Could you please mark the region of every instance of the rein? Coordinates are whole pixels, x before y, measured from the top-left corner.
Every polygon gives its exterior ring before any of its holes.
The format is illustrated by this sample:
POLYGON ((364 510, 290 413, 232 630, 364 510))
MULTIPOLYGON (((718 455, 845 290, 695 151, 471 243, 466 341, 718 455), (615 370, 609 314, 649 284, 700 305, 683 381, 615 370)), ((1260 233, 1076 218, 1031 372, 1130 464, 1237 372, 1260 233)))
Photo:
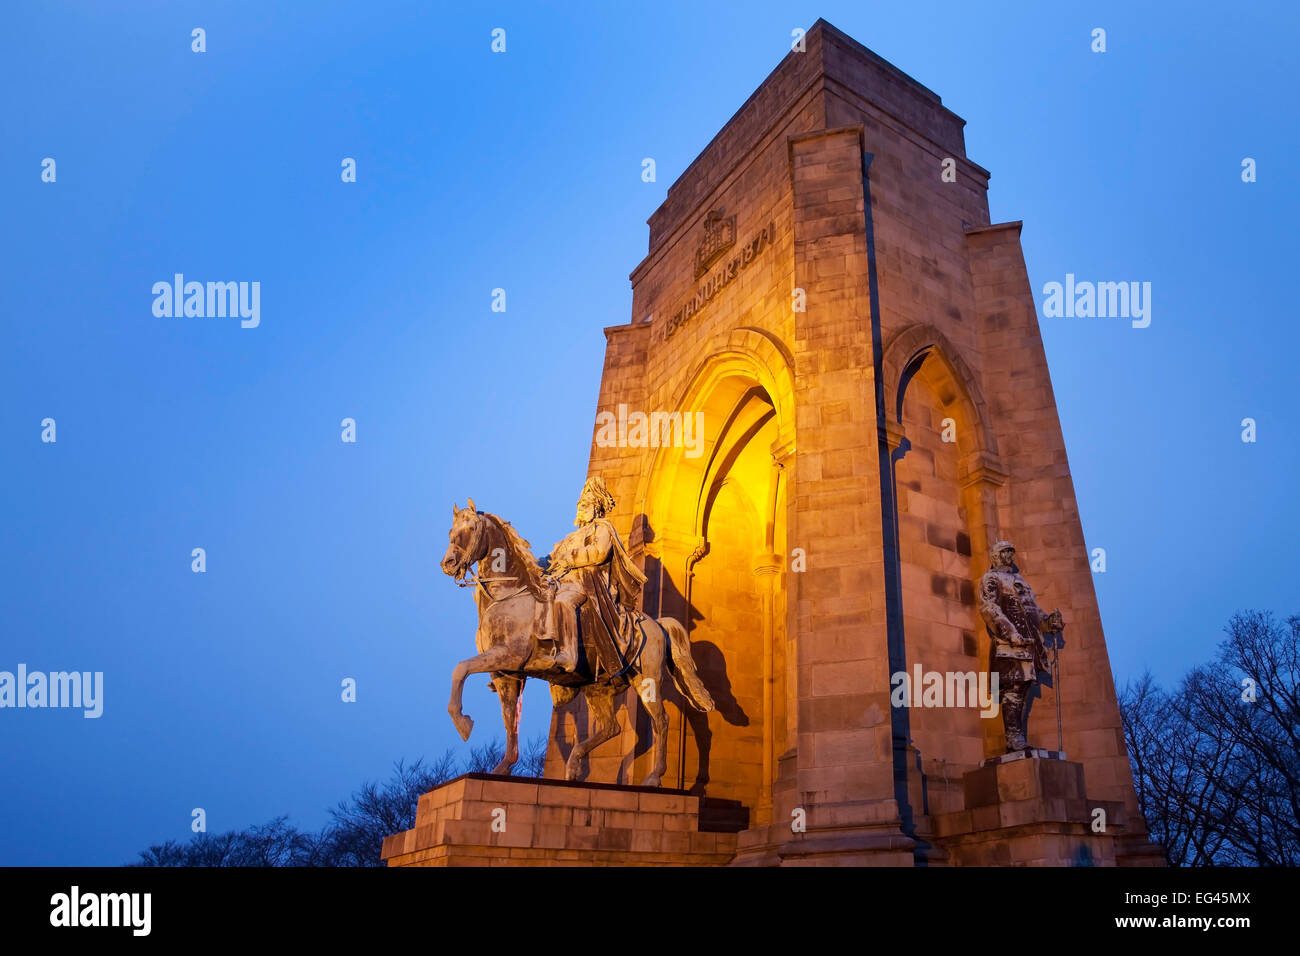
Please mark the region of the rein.
MULTIPOLYGON (((453 541, 449 544, 457 553, 459 558, 468 562, 461 579, 455 579, 454 583, 459 587, 474 587, 481 591, 490 606, 497 603, 511 599, 531 590, 527 583, 509 595, 494 598, 483 582, 520 581, 520 577, 515 576, 495 577, 481 577, 468 568, 468 564, 478 562, 468 561, 469 549, 462 548, 453 541)), ((477 550, 477 546, 485 532, 482 529, 482 523, 488 519, 481 515, 476 533, 473 550, 477 550)))
POLYGON ((530 590, 526 584, 510 594, 499 597, 494 597, 485 586, 483 582, 518 581, 518 577, 502 577, 478 578, 472 571, 467 573, 468 580, 459 580, 455 582, 458 587, 477 587, 483 594, 487 600, 489 605, 508 600, 530 590))

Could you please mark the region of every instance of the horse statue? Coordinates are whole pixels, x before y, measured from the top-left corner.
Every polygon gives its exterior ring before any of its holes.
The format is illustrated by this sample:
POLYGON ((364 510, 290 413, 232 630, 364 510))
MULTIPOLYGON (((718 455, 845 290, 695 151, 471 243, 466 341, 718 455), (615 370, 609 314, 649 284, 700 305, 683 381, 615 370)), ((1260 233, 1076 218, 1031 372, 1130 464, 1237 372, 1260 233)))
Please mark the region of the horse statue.
POLYGON ((631 684, 650 715, 653 731, 654 765, 642 786, 658 787, 665 772, 668 720, 661 692, 669 675, 688 704, 705 713, 714 709, 714 702, 696 672, 685 627, 672 617, 653 619, 641 613, 620 608, 618 612, 631 618, 619 633, 627 636, 617 650, 623 665, 616 671, 601 657, 594 640, 581 639, 577 672, 561 670, 544 653, 553 588, 527 542, 507 522, 493 514, 478 511, 470 498, 464 510, 453 504, 453 521, 441 569, 460 586, 473 587, 478 613, 476 644, 479 653, 458 663, 454 669, 448 712, 463 740, 469 740, 474 721, 462 711, 462 693, 466 678, 473 673, 490 673, 490 687, 499 697, 507 739, 505 754, 493 772, 507 775, 518 758, 518 699, 527 677, 549 681, 555 706, 563 706, 581 692, 596 720, 595 732, 575 745, 566 763, 566 780, 578 780, 583 759, 594 749, 618 734, 614 695, 631 684))

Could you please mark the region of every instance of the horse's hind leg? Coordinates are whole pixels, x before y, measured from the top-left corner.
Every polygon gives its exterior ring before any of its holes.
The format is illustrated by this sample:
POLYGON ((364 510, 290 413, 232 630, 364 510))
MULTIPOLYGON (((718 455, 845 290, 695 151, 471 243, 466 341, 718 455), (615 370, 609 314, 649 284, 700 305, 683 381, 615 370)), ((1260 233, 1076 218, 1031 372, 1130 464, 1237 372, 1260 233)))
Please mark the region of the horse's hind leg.
POLYGON ((575 745, 566 764, 566 780, 576 780, 580 771, 582 760, 595 748, 618 735, 619 726, 614 714, 614 691, 609 685, 590 685, 583 689, 585 696, 597 726, 591 736, 575 745))
POLYGON ((641 785, 648 787, 658 787, 666 770, 666 753, 669 718, 661 698, 659 682, 651 677, 642 675, 634 680, 637 692, 651 719, 653 731, 653 768, 641 785))
POLYGON ((504 726, 506 731, 506 745, 503 757, 493 770, 494 774, 510 775, 512 766, 518 761, 518 711, 517 706, 524 680, 504 675, 495 675, 493 679, 500 699, 504 726))
POLYGON ((633 685, 651 719, 652 733, 653 767, 641 785, 649 787, 658 787, 666 770, 667 735, 669 719, 663 703, 663 694, 667 689, 664 682, 671 682, 667 666, 669 651, 668 635, 663 627, 652 621, 646 621, 646 641, 638 665, 639 675, 633 679, 633 685))

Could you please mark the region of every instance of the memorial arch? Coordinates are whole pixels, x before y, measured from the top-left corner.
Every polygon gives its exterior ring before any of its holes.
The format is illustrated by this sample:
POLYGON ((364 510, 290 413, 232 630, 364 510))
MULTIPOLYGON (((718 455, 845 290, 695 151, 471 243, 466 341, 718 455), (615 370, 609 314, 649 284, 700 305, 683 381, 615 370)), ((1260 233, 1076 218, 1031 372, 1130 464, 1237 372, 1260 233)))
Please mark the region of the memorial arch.
MULTIPOLYGON (((934 93, 822 20, 673 183, 649 218, 646 256, 632 269, 630 321, 608 326, 587 476, 602 478, 616 504, 607 516, 646 575, 639 608, 689 627, 690 653, 717 707, 708 714, 680 707, 675 688, 660 688, 670 722, 665 794, 635 787, 650 769, 650 716, 631 689, 619 697, 620 734, 589 754, 586 790, 568 781, 483 781, 483 801, 515 798, 521 821, 503 835, 478 826, 471 780, 445 813, 428 801, 415 829, 390 838, 389 860, 466 859, 761 865, 958 865, 1156 862, 1140 820, 1082 528, 1020 240, 1021 223, 989 220, 986 171, 966 155, 962 121, 934 93), (1060 662, 1060 732, 1052 687, 1045 691, 1026 732, 1034 751, 1008 752, 998 717, 968 706, 894 707, 890 677, 917 664, 927 673, 987 673, 989 646, 974 592, 989 566, 990 543, 1014 541, 1045 607, 1060 606, 1068 638, 1060 662), (952 157, 957 180, 936 176, 935 157, 952 157), (1100 834, 1080 808, 1099 808, 1110 822, 1100 834)), ((553 711, 546 777, 563 777, 573 743, 592 730, 581 698, 553 711)))
POLYGON ((687 622, 700 674, 719 705, 709 716, 688 713, 683 734, 681 710, 673 710, 669 766, 683 787, 738 801, 754 809, 755 822, 770 820, 780 757, 793 747, 793 655, 787 652, 785 585, 787 542, 787 463, 792 447, 789 425, 782 412, 794 395, 786 359, 772 342, 755 331, 741 329, 728 348, 701 362, 674 408, 686 414, 701 414, 704 440, 694 457, 683 448, 661 448, 654 457, 639 496, 649 539, 645 547, 647 571, 657 576, 653 589, 661 612, 687 622))
MULTIPOLYGON (((906 670, 911 681, 920 672, 988 674, 990 643, 979 615, 974 585, 989 562, 988 548, 997 526, 996 491, 1000 484, 996 440, 987 426, 987 410, 975 378, 946 337, 929 325, 911 325, 888 344, 883 361, 893 482, 906 670)), ((1002 726, 997 715, 982 717, 977 706, 911 708, 907 714, 909 790, 913 813, 918 816, 952 811, 961 805, 961 777, 996 749, 1002 726)))

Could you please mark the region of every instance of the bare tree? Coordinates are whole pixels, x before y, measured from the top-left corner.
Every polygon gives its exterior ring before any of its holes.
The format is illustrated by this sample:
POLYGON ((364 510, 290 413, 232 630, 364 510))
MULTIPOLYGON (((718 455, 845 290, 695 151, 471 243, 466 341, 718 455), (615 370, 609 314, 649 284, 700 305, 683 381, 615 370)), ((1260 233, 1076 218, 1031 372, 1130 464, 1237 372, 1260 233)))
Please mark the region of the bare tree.
MULTIPOLYGON (((511 770, 511 775, 525 777, 540 777, 544 776, 546 750, 548 739, 544 733, 534 737, 521 747, 519 759, 511 770)), ((504 757, 504 743, 499 738, 472 749, 465 765, 465 772, 491 773, 504 757)))
POLYGON ((380 853, 383 837, 413 827, 418 797, 458 774, 457 761, 450 750, 427 768, 420 759, 408 766, 399 760, 389 781, 382 786, 368 781, 330 812, 331 820, 319 834, 304 833, 289 825, 286 817, 278 817, 262 826, 218 834, 200 834, 184 845, 171 840, 142 852, 136 866, 178 866, 201 867, 245 866, 381 866, 380 853))
POLYGON ((522 776, 540 778, 544 776, 548 737, 544 734, 539 734, 528 741, 523 749, 520 761, 512 772, 517 775, 522 776))
POLYGON ((505 751, 503 740, 498 738, 483 744, 472 748, 465 766, 466 772, 491 773, 503 758, 505 751))
POLYGON ((315 839, 310 835, 302 833, 287 823, 287 818, 281 816, 262 826, 254 826, 242 831, 231 831, 219 834, 200 833, 187 846, 170 841, 143 852, 137 866, 247 867, 279 867, 309 865, 314 854, 315 839))
MULTIPOLYGON (((491 772, 503 757, 505 744, 497 739, 472 749, 465 765, 461 767, 451 749, 427 767, 420 759, 408 766, 401 760, 395 765, 393 776, 383 785, 369 781, 330 811, 330 822, 317 834, 301 832, 289 824, 286 817, 278 817, 264 825, 218 834, 198 834, 187 844, 169 840, 143 851, 134 866, 218 867, 225 866, 342 866, 366 867, 383 865, 379 855, 384 837, 413 827, 418 797, 464 772, 491 772)), ((528 743, 519 765, 522 775, 540 775, 544 765, 546 738, 541 736, 528 743)))
POLYGON ((1181 865, 1184 861, 1188 837, 1177 808, 1182 806, 1182 788, 1178 784, 1181 775, 1170 742, 1178 736, 1174 726, 1175 718, 1168 696, 1155 682, 1148 670, 1123 687, 1119 694, 1121 717, 1130 756, 1138 804, 1145 818, 1150 838, 1164 848, 1167 861, 1172 865, 1181 865))
POLYGON ((1300 619, 1294 615, 1281 625, 1265 612, 1248 612, 1235 615, 1227 627, 1228 637, 1220 647, 1214 687, 1196 687, 1190 706, 1195 719, 1215 735, 1230 738, 1235 760, 1230 772, 1225 774, 1224 790, 1230 796, 1232 815, 1223 820, 1225 838, 1239 861, 1267 866, 1294 866, 1300 863, 1300 724, 1300 619))
POLYGON ((1300 617, 1291 617, 1282 627, 1266 611, 1235 614, 1229 623, 1215 662, 1193 669, 1171 694, 1159 688, 1148 673, 1125 686, 1120 695, 1122 717, 1139 801, 1153 840, 1163 845, 1170 865, 1297 865, 1300 861, 1300 706, 1300 617))
POLYGON ((382 864, 379 854, 384 836, 413 828, 417 801, 420 796, 457 775, 455 754, 449 750, 427 768, 420 759, 406 767, 401 760, 395 766, 393 776, 383 787, 369 781, 331 811, 331 822, 321 835, 317 858, 312 861, 314 865, 337 866, 378 866, 382 864))

